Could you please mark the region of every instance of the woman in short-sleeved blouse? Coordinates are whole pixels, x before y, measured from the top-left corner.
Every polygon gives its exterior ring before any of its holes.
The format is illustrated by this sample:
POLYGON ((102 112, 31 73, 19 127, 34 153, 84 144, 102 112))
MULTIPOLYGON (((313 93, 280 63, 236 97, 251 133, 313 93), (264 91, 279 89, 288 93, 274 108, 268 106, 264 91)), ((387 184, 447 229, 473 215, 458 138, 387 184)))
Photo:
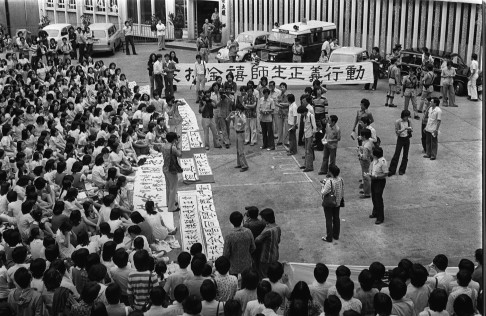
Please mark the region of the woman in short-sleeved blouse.
POLYGON ((179 211, 178 203, 176 203, 176 198, 178 183, 178 174, 169 171, 169 164, 171 156, 180 157, 182 156, 182 152, 178 147, 178 138, 177 134, 173 132, 170 132, 166 134, 167 143, 160 145, 164 160, 163 171, 165 176, 166 182, 166 193, 168 209, 170 212, 179 211))

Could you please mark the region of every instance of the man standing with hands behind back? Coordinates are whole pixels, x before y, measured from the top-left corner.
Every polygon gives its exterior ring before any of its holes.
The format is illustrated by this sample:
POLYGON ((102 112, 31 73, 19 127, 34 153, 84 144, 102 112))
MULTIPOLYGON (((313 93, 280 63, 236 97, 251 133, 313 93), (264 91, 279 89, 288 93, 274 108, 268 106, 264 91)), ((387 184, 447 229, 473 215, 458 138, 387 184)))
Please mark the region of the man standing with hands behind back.
POLYGON ((428 117, 427 124, 425 128, 426 144, 426 155, 422 156, 425 158, 430 158, 430 160, 435 160, 437 155, 438 139, 438 134, 439 128, 441 124, 441 116, 442 112, 440 108, 438 107, 440 102, 439 99, 434 97, 430 102, 430 107, 428 110, 428 117))
POLYGON ((158 23, 156 26, 158 42, 158 47, 159 51, 161 50, 165 50, 165 34, 166 28, 164 24, 163 25, 162 20, 159 19, 158 23))
POLYGON ((129 44, 131 44, 132 50, 133 55, 137 55, 136 51, 135 53, 135 48, 133 40, 133 26, 129 21, 125 21, 124 25, 123 32, 125 36, 126 54, 129 55, 130 55, 129 44))

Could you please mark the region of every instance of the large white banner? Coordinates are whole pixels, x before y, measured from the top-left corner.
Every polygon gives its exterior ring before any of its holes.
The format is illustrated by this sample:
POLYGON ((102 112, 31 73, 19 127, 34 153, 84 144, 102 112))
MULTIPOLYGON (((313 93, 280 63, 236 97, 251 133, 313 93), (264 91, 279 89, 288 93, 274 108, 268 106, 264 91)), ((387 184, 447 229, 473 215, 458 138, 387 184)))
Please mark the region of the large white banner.
MULTIPOLYGON (((227 73, 233 73, 235 82, 239 85, 244 85, 251 80, 257 83, 261 77, 267 77, 269 81, 275 81, 277 86, 283 81, 289 85, 311 85, 314 80, 319 80, 324 84, 328 85, 339 84, 361 84, 373 82, 373 67, 371 62, 364 62, 348 64, 320 63, 268 63, 260 62, 259 64, 249 63, 208 63, 206 76, 207 82, 206 86, 211 85, 219 75, 225 80, 227 73)), ((194 70, 194 64, 190 63, 177 64, 175 76, 178 85, 191 85, 195 79, 194 70)))

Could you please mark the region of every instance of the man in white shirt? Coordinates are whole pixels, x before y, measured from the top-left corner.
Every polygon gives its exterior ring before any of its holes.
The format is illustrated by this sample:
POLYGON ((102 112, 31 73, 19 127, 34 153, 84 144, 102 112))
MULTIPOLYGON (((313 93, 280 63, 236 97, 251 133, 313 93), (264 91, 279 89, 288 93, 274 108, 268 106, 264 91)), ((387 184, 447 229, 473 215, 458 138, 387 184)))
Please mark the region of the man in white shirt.
POLYGON ((289 105, 288 118, 288 122, 289 144, 288 151, 287 155, 289 156, 297 154, 297 145, 296 132, 298 125, 298 120, 297 105, 295 101, 295 96, 292 94, 288 94, 287 98, 289 105))
POLYGON ((430 160, 435 160, 437 155, 438 143, 438 134, 439 128, 441 124, 441 116, 442 112, 439 106, 440 100, 437 98, 431 98, 431 105, 428 111, 428 119, 427 124, 425 128, 426 144, 426 154, 422 157, 426 158, 430 158, 430 160))
POLYGON ((124 25, 123 32, 125 36, 126 54, 129 55, 130 55, 129 44, 131 44, 133 55, 137 55, 134 44, 133 39, 133 26, 129 21, 125 21, 124 25))
POLYGON ((443 289, 447 291, 449 290, 449 284, 454 280, 453 276, 446 273, 445 271, 448 266, 448 259, 444 254, 439 254, 434 257, 433 262, 429 266, 429 275, 433 276, 428 277, 426 283, 429 287, 433 290, 437 288, 443 289))
POLYGON ((156 26, 158 42, 158 51, 165 50, 165 34, 166 28, 165 26, 159 18, 158 24, 156 26))
POLYGON ((470 75, 468 78, 468 83, 467 87, 468 89, 468 99, 471 101, 478 101, 477 89, 476 82, 478 78, 478 63, 477 59, 478 57, 476 53, 473 53, 471 56, 472 62, 471 60, 470 69, 470 75))
POLYGON ((387 163, 383 155, 383 150, 381 147, 373 148, 373 161, 370 168, 371 172, 370 176, 371 180, 371 194, 373 206, 373 210, 371 215, 368 217, 372 218, 376 218, 375 224, 378 225, 384 222, 384 212, 383 193, 386 183, 386 178, 388 174, 388 170, 387 163))
POLYGON ((326 51, 328 57, 330 57, 331 49, 330 43, 331 39, 331 37, 327 37, 325 42, 323 44, 321 48, 321 51, 326 51))
POLYGON ((164 87, 163 72, 163 63, 162 58, 163 58, 162 54, 157 54, 157 61, 154 63, 153 68, 153 74, 156 88, 155 86, 154 94, 161 96, 162 95, 162 91, 164 87))
MULTIPOLYGON (((312 147, 314 136, 316 132, 317 128, 316 126, 314 114, 309 111, 303 101, 302 104, 298 109, 298 113, 304 117, 303 122, 304 120, 304 127, 305 149, 305 165, 300 167, 305 172, 309 172, 313 171, 314 151, 312 147)), ((309 95, 307 98, 311 98, 309 95)))
POLYGON ((196 55, 195 70, 196 93, 196 102, 199 102, 200 98, 200 92, 205 90, 206 74, 206 64, 202 59, 201 55, 197 54, 199 55, 196 55))
MULTIPOLYGON (((269 91, 270 89, 270 94, 269 96, 273 101, 275 105, 278 104, 281 93, 280 89, 277 89, 274 81, 270 81, 268 85, 269 91)), ((272 115, 273 124, 272 127, 273 127, 274 137, 277 138, 278 136, 277 126, 278 112, 278 107, 276 106, 273 114, 272 115)))

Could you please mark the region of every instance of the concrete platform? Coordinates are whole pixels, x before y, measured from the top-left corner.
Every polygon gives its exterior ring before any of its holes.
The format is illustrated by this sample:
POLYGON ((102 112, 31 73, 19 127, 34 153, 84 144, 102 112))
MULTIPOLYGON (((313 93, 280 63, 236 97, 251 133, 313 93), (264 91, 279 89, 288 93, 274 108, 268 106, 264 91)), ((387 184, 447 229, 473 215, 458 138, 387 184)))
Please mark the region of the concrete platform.
MULTIPOLYGON (((236 209, 243 212, 246 205, 256 205, 261 209, 267 207, 275 210, 278 224, 282 227, 281 260, 299 262, 322 262, 336 264, 368 265, 376 259, 390 266, 405 257, 427 265, 437 253, 447 254, 452 265, 457 264, 461 258, 466 257, 473 260, 474 249, 481 247, 482 189, 482 136, 483 108, 481 103, 467 101, 465 97, 457 97, 458 108, 442 108, 443 112, 437 161, 422 158, 420 135, 420 121, 413 120, 414 131, 406 175, 388 178, 384 194, 385 212, 385 223, 377 227, 368 217, 372 206, 371 200, 360 200, 358 192, 358 183, 360 168, 356 155, 356 143, 349 138, 361 98, 369 98, 375 122, 374 126, 382 142, 386 160, 390 162, 395 146, 394 121, 399 118, 403 105, 403 99, 399 96, 394 99, 399 108, 389 108, 384 106, 387 84, 385 80, 380 80, 377 91, 363 91, 361 86, 330 86, 327 95, 330 107, 329 112, 338 116, 342 137, 337 154, 337 162, 345 182, 346 207, 341 209, 341 239, 330 244, 320 240, 325 233, 325 221, 319 193, 321 176, 317 175, 322 157, 321 151, 316 153, 314 172, 304 174, 298 168, 304 148, 300 147, 295 159, 284 156, 282 148, 274 152, 261 151, 258 146, 246 146, 250 171, 243 173, 236 172, 234 168, 236 162, 235 133, 231 135, 233 146, 229 149, 212 149, 208 152, 210 164, 215 174, 216 183, 212 185, 215 203, 224 236, 230 231, 229 214, 236 209)), ((130 80, 142 84, 148 84, 146 65, 149 54, 158 48, 155 44, 137 45, 138 56, 126 56, 119 52, 115 56, 97 55, 94 59, 117 63, 130 80)), ((179 87, 176 98, 185 98, 197 113, 194 90, 179 87)), ((194 51, 175 49, 180 62, 194 62, 194 51)), ((290 87, 290 92, 298 96, 302 94, 304 87, 290 87)), ((180 190, 190 190, 196 187, 180 184, 180 190)), ((210 54, 210 61, 214 61, 214 54, 210 54)))

